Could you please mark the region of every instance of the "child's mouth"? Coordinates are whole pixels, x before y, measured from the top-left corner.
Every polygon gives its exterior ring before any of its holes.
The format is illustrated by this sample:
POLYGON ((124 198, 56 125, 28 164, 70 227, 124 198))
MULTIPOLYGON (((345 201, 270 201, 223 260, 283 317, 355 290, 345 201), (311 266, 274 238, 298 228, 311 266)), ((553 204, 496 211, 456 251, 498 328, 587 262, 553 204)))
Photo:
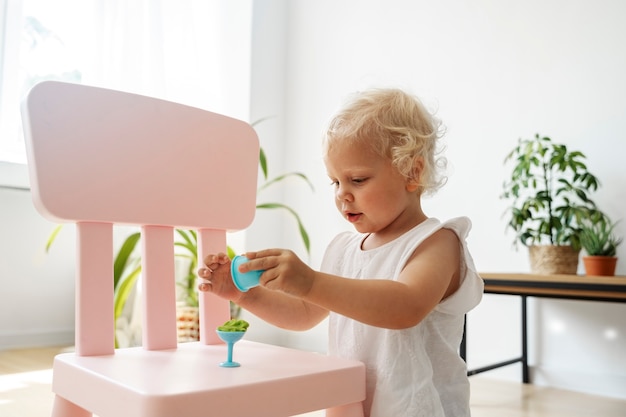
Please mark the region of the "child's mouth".
POLYGON ((347 220, 352 223, 358 221, 361 216, 363 214, 359 213, 346 213, 347 220))

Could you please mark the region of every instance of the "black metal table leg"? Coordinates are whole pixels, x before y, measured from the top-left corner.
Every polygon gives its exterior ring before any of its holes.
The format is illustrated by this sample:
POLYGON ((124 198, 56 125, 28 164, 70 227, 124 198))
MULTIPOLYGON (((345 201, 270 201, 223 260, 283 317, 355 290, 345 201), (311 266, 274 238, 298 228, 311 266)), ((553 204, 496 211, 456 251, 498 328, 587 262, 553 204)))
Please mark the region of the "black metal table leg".
POLYGON ((530 382, 529 374, 528 357, 528 347, 527 324, 527 296, 522 294, 521 299, 521 328, 522 356, 522 380, 525 384, 530 382))
POLYGON ((467 350, 466 343, 467 323, 467 315, 464 315, 464 325, 462 338, 460 346, 460 355, 463 360, 467 363, 467 350))
MULTIPOLYGON (((468 370, 467 375, 470 376, 513 364, 519 362, 522 364, 522 379, 523 383, 529 383, 530 381, 528 361, 528 340, 527 317, 527 295, 520 295, 521 299, 521 356, 516 358, 500 362, 490 365, 482 367, 476 369, 468 370)), ((460 348, 460 356, 467 362, 466 342, 467 338, 467 320, 465 315, 464 324, 464 330, 460 348)))

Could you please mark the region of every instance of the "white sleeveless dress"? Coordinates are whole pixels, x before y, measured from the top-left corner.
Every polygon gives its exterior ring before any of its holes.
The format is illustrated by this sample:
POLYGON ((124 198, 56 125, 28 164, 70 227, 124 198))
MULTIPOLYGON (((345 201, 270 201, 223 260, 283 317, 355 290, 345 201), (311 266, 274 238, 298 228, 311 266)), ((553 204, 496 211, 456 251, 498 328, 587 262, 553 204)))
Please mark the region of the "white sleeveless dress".
POLYGON ((469 402, 469 384, 466 367, 458 352, 463 331, 464 315, 481 301, 483 290, 483 281, 476 271, 465 241, 472 224, 467 217, 458 217, 442 223, 434 218, 428 219, 395 240, 375 249, 365 251, 361 249, 361 244, 366 235, 350 232, 341 233, 331 242, 326 251, 321 270, 328 273, 356 279, 371 278, 397 280, 408 259, 421 242, 441 228, 453 230, 458 236, 462 246, 461 282, 458 290, 437 305, 435 309, 417 325, 409 329, 391 330, 367 325, 331 312, 329 322, 329 354, 360 360, 367 365, 367 398, 364 405, 366 417, 470 417, 469 402))

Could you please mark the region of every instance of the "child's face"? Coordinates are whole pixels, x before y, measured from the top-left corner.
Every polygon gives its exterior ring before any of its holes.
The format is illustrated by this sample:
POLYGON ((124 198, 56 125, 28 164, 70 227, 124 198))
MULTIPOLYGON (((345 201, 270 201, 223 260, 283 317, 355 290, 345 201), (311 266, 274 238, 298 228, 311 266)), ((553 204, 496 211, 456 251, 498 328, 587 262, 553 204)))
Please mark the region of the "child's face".
POLYGON ((381 157, 368 148, 361 145, 347 144, 344 140, 333 145, 325 156, 325 163, 328 174, 335 188, 335 200, 337 207, 345 219, 351 223, 360 233, 376 233, 382 237, 386 232, 393 236, 402 233, 415 225, 412 220, 415 216, 416 210, 420 207, 418 194, 406 178, 394 167, 389 159, 381 157))

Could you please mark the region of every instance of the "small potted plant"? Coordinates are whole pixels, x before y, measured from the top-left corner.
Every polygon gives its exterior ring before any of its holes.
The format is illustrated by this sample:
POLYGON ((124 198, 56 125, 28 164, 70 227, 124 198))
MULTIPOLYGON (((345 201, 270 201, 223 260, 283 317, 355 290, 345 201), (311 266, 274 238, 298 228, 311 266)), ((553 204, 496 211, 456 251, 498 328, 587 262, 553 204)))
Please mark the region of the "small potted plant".
POLYGON ((512 162, 513 166, 510 178, 504 182, 501 198, 511 200, 513 204, 506 210, 510 217, 507 226, 515 232, 515 245, 520 243, 529 248, 531 272, 541 274, 576 274, 580 249, 579 233, 582 219, 588 218, 598 211, 594 202, 590 197, 590 193, 599 187, 599 180, 588 169, 585 163, 586 156, 578 151, 569 150, 565 145, 554 143, 550 138, 536 134, 533 139, 519 139, 517 145, 505 158, 505 164, 512 162))
POLYGON ((608 216, 599 211, 581 223, 580 242, 582 247, 587 254, 583 258, 583 262, 585 269, 587 275, 606 276, 614 276, 617 262, 617 247, 622 243, 622 238, 615 235, 614 230, 616 223, 612 222, 608 216))

